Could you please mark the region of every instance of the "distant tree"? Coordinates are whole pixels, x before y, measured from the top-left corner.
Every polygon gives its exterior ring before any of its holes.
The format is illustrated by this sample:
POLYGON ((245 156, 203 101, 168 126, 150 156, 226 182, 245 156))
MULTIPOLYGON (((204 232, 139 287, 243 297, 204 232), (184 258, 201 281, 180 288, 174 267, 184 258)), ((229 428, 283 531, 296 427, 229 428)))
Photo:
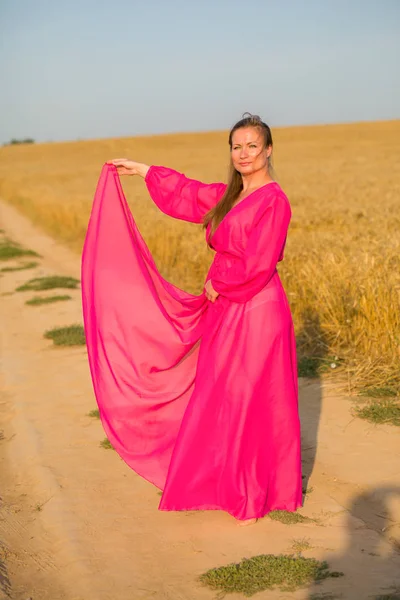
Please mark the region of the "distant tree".
POLYGON ((35 143, 35 140, 31 138, 19 139, 17 139, 13 138, 9 143, 5 143, 4 145, 8 145, 25 144, 31 144, 35 143))

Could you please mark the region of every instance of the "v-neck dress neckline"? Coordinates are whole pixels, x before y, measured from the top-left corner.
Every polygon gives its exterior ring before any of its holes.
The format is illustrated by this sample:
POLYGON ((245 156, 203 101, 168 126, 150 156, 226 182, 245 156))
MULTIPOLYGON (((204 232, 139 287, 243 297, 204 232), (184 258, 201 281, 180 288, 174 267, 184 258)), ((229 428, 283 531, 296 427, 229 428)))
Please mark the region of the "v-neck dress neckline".
MULTIPOLYGON (((216 228, 212 236, 213 238, 225 220, 232 212, 255 194, 260 191, 269 186, 274 185, 280 185, 275 181, 267 183, 254 190, 239 202, 232 207, 228 212, 222 219, 216 228)), ((211 226, 211 220, 207 227, 207 239, 211 226)), ((214 248, 214 247, 211 243, 211 247, 214 248)))

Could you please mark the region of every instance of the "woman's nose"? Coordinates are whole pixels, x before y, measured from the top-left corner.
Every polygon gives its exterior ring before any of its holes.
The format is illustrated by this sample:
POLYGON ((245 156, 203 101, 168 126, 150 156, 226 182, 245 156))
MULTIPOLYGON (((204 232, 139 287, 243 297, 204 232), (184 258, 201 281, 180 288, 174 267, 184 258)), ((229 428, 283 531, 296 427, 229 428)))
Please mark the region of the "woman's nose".
POLYGON ((248 153, 247 148, 242 148, 240 154, 240 158, 244 158, 248 156, 248 153))

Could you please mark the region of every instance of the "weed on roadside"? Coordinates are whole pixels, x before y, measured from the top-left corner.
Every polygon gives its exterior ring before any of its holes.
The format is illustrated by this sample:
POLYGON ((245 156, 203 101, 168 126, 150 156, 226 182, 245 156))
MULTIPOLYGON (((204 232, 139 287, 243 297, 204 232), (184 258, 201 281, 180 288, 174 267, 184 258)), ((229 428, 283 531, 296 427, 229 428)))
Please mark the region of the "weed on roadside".
POLYGON ((400 404, 399 400, 392 398, 385 398, 381 400, 371 400, 367 405, 354 407, 354 411, 355 415, 370 422, 377 424, 390 424, 396 426, 400 426, 400 404))
POLYGON ((342 365, 344 361, 339 356, 317 357, 304 356, 298 360, 298 376, 308 378, 319 378, 322 374, 336 369, 342 365))
POLYGON ((315 378, 319 377, 318 366, 319 368, 319 360, 311 357, 303 357, 298 360, 298 376, 308 378, 315 378))
POLYGON ((40 255, 32 250, 26 249, 22 247, 18 244, 8 239, 0 241, 0 260, 8 260, 25 256, 32 256, 39 257, 40 255))
POLYGON ((309 538, 301 538, 297 539, 292 539, 291 551, 297 554, 301 554, 303 551, 312 549, 312 546, 309 538))
POLYGON ((292 512, 281 510, 277 510, 275 511, 271 511, 266 515, 273 520, 289 525, 294 524, 305 522, 314 522, 314 519, 304 516, 297 512, 292 512))
POLYGON ((16 288, 16 291, 40 291, 59 288, 76 289, 80 282, 76 279, 72 277, 62 276, 49 276, 45 277, 36 278, 32 279, 26 283, 16 288))
POLYGON ((86 415, 90 417, 99 419, 100 418, 100 414, 99 409, 93 409, 86 415))
POLYGON ((109 438, 104 438, 100 443, 99 445, 103 448, 108 450, 109 449, 114 449, 109 440, 107 439, 109 438))
POLYGON ((359 396, 363 396, 375 398, 388 397, 394 397, 399 394, 399 390, 393 386, 388 385, 380 387, 374 386, 369 386, 362 388, 359 392, 359 396))
POLYGON ((225 593, 241 593, 245 596, 249 597, 261 591, 273 589, 277 587, 282 591, 293 591, 305 585, 332 577, 340 577, 343 573, 329 571, 328 564, 312 558, 296 557, 289 555, 269 555, 256 556, 250 559, 243 559, 240 563, 236 563, 210 570, 200 576, 200 582, 215 590, 219 590, 225 593))
POLYGON ((50 329, 43 334, 46 339, 52 339, 54 344, 58 346, 68 346, 85 345, 86 343, 84 329, 82 325, 74 325, 65 327, 50 329))
POLYGON ((26 305, 35 306, 43 305, 44 304, 48 304, 56 302, 63 301, 71 299, 71 296, 67 295, 59 295, 61 296, 39 297, 41 296, 35 297, 25 302, 26 305))

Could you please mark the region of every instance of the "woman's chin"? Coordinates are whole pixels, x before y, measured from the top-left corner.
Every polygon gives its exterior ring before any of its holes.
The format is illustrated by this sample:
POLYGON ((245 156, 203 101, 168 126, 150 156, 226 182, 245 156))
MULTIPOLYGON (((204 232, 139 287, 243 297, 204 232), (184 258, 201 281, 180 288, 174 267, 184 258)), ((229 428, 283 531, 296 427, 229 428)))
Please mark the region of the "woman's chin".
POLYGON ((250 174, 253 172, 253 168, 252 165, 248 165, 244 166, 240 165, 238 165, 234 168, 242 175, 245 175, 250 174))

